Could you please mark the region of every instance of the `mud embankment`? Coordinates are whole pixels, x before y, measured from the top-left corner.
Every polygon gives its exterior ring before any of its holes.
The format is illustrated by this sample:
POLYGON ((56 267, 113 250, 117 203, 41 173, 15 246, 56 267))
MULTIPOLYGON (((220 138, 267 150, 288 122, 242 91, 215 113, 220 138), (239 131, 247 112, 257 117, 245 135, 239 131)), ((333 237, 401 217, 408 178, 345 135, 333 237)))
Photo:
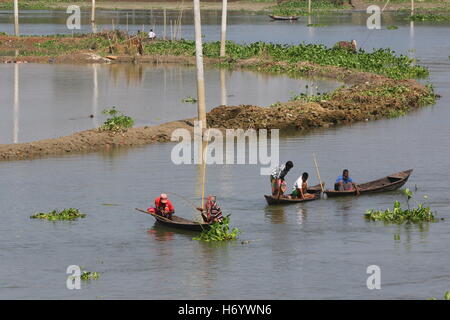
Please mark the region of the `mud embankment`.
MULTIPOLYGON (((394 80, 385 76, 338 67, 320 65, 309 62, 300 62, 295 65, 284 62, 253 58, 233 61, 233 67, 259 71, 278 70, 299 70, 302 76, 323 77, 340 80, 352 86, 339 89, 329 94, 318 97, 301 96, 298 100, 280 103, 267 107, 249 105, 217 107, 207 114, 208 126, 221 129, 226 128, 283 129, 294 128, 301 130, 351 123, 357 121, 365 121, 398 116, 434 101, 434 92, 414 80, 394 80)), ((169 142, 172 131, 178 128, 193 129, 192 119, 176 121, 156 126, 129 129, 125 132, 102 132, 94 129, 73 134, 69 136, 27 143, 0 145, 0 160, 17 160, 71 153, 100 151, 108 148, 137 146, 157 142, 169 142)), ((78 63, 172 63, 190 65, 195 65, 195 58, 190 56, 153 55, 135 56, 118 55, 109 59, 101 56, 92 51, 85 51, 51 57, 47 56, 25 56, 16 58, 0 57, 0 61, 42 62, 59 63, 65 62, 78 63)), ((204 57, 205 64, 213 65, 223 61, 218 59, 204 57)), ((26 38, 22 47, 35 46, 36 39, 26 38)), ((10 43, 8 38, 6 44, 10 43)))

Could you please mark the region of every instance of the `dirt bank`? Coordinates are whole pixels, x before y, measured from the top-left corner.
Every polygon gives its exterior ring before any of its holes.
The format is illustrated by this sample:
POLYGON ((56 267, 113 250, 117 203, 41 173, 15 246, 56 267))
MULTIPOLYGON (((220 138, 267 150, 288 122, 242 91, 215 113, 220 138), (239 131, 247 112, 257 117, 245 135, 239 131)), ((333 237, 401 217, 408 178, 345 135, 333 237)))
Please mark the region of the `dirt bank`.
MULTIPOLYGON (((265 59, 266 55, 261 55, 257 58, 243 59, 232 59, 232 64, 218 58, 205 57, 204 62, 210 65, 222 64, 259 71, 277 70, 305 76, 322 77, 340 80, 352 86, 338 89, 332 93, 320 96, 299 96, 293 101, 279 103, 265 108, 258 106, 219 106, 207 114, 209 128, 253 128, 282 129, 293 128, 304 130, 320 127, 326 127, 358 121, 367 121, 376 119, 401 116, 409 111, 434 102, 434 94, 431 89, 413 80, 396 80, 382 75, 334 66, 321 65, 306 61, 295 63, 265 59)), ((193 129, 191 120, 181 120, 153 127, 134 128, 122 133, 102 132, 91 130, 80 132, 66 137, 19 144, 0 145, 0 160, 8 160, 31 159, 39 157, 69 153, 99 151, 108 148, 126 146, 135 146, 158 142, 168 142, 173 130, 179 128, 193 129)), ((65 50, 54 51, 52 56, 39 55, 33 56, 26 55, 17 57, 1 57, 0 61, 25 62, 70 63, 171 63, 195 65, 195 58, 191 55, 119 55, 109 58, 104 57, 105 52, 92 50, 80 50, 74 45, 75 51, 66 54, 65 50)), ((0 49, 8 50, 19 48, 19 50, 33 50, 44 47, 49 48, 49 38, 29 37, 20 38, 8 37, 0 37, 0 49)), ((60 48, 62 42, 68 41, 72 43, 89 40, 88 37, 51 40, 50 44, 60 48)))
POLYGON ((31 159, 53 155, 57 155, 73 153, 88 152, 98 151, 118 147, 126 147, 143 145, 158 142, 166 142, 170 141, 172 131, 178 128, 184 128, 191 131, 193 127, 192 121, 187 120, 185 121, 176 121, 156 126, 133 128, 123 132, 102 132, 94 129, 80 132, 67 136, 53 139, 49 139, 26 143, 0 145, 0 161, 9 160, 18 160, 31 159))

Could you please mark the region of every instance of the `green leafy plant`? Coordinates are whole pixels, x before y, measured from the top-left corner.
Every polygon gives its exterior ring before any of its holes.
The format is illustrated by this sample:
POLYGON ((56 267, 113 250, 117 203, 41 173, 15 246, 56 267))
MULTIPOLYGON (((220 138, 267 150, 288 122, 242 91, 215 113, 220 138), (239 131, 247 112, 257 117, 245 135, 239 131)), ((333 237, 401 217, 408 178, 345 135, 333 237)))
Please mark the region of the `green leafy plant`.
POLYGON ((130 117, 125 115, 117 110, 116 110, 114 106, 112 109, 106 109, 102 111, 103 114, 111 116, 109 117, 99 129, 101 130, 99 131, 123 131, 127 129, 132 127, 134 125, 134 121, 135 120, 130 117))
POLYGON ((446 21, 450 21, 450 17, 449 15, 445 15, 433 13, 416 13, 410 17, 410 20, 415 21, 428 21, 437 22, 446 21))
POLYGON ((189 96, 185 98, 181 101, 184 103, 193 103, 191 104, 197 103, 198 100, 196 98, 189 96))
POLYGON ((52 211, 47 213, 37 213, 34 215, 30 216, 30 218, 35 219, 43 219, 51 221, 56 221, 60 220, 73 221, 78 219, 79 218, 85 218, 87 214, 82 214, 78 209, 72 208, 68 208, 70 209, 65 209, 61 211, 55 210, 52 211))
MULTIPOLYGON (((445 292, 443 299, 444 300, 450 301, 450 291, 446 291, 448 292, 445 292)), ((433 297, 431 298, 427 299, 429 300, 438 300, 437 298, 433 297)))
POLYGON ((230 215, 224 217, 222 222, 216 222, 210 225, 210 228, 206 230, 203 230, 199 237, 192 238, 195 240, 210 242, 211 241, 224 241, 235 240, 241 232, 238 228, 234 228, 230 231, 229 223, 230 221, 230 215))
POLYGON ((83 270, 82 269, 81 280, 86 281, 95 280, 99 279, 100 275, 98 272, 94 272, 83 270))
POLYGON ((387 27, 387 30, 397 30, 398 28, 398 26, 392 25, 391 25, 387 27))
POLYGON ((408 188, 404 192, 407 198, 407 203, 408 209, 402 209, 401 205, 399 201, 395 201, 393 209, 388 209, 384 211, 376 210, 372 209, 367 211, 365 214, 366 219, 373 221, 383 221, 387 223, 394 223, 398 224, 407 223, 433 222, 436 221, 433 213, 430 208, 425 206, 421 203, 418 203, 418 208, 410 208, 409 201, 413 198, 413 194, 408 188))

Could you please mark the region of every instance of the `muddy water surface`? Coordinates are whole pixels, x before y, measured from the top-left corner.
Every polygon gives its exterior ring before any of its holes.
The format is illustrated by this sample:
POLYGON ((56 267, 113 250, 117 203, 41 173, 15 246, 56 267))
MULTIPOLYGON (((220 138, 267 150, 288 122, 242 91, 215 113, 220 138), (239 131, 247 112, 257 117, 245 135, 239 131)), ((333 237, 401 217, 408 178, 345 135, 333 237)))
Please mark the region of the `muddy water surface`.
MULTIPOLYGON (((448 25, 416 24, 413 29, 401 17, 388 23, 400 25, 400 30, 369 32, 355 16, 345 19, 330 17, 334 27, 315 29, 311 36, 301 23, 280 25, 267 21, 267 17, 241 16, 241 39, 252 33, 253 40, 266 40, 272 36, 274 41, 296 42, 300 39, 328 43, 339 38, 368 39, 364 47, 391 47, 400 52, 413 55, 430 68, 430 80, 442 97, 437 104, 400 118, 316 131, 306 135, 294 134, 284 135, 280 142, 281 161, 293 160, 296 166, 288 176, 289 186, 304 170, 311 174, 311 184, 316 183, 311 153, 316 152, 323 178, 329 186, 344 167, 349 168, 355 181, 365 181, 409 168, 415 168, 407 187, 416 191, 418 201, 427 194, 429 204, 443 220, 434 224, 393 226, 366 222, 362 215, 369 208, 383 209, 404 198, 400 192, 343 199, 331 199, 290 206, 267 207, 262 196, 269 191, 268 178, 259 174, 260 166, 234 165, 208 167, 207 192, 217 194, 224 212, 232 214, 232 223, 244 231, 240 238, 251 243, 207 244, 191 240, 193 235, 155 225, 151 217, 133 211, 133 207, 147 207, 154 196, 165 190, 173 199, 178 215, 193 218, 193 207, 174 193, 198 202, 199 168, 187 165, 177 166, 169 161, 173 144, 159 144, 113 152, 27 161, 0 163, 0 217, 0 298, 67 298, 71 299, 142 298, 167 299, 184 298, 203 299, 207 298, 372 299, 425 299, 433 296, 440 297, 450 289, 450 258, 449 240, 450 202, 449 198, 450 114, 450 71, 448 25), (86 219, 71 223, 48 223, 27 218, 36 211, 69 206, 78 207, 89 215, 86 219), (83 285, 82 290, 69 291, 65 287, 67 265, 76 264, 101 273, 101 279, 83 285), (366 268, 370 265, 381 266, 382 290, 368 290, 366 268), (280 32, 300 25, 298 33, 280 32), (394 240, 394 234, 400 234, 400 240, 394 240)), ((92 68, 86 72, 87 92, 92 90, 92 68)), ((87 99, 86 113, 92 109, 91 95, 87 99)), ((11 107, 9 103, 5 108, 11 124, 11 107)))

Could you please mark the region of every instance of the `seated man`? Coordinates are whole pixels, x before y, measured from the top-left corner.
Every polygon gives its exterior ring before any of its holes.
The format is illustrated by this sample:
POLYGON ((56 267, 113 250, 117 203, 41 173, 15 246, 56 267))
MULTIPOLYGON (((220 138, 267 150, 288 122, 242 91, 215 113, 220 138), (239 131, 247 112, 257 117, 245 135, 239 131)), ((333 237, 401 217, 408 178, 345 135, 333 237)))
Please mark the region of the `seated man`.
POLYGON ((147 209, 148 212, 156 214, 164 217, 170 219, 172 219, 172 214, 175 212, 174 208, 172 204, 165 193, 162 193, 160 196, 155 199, 155 207, 151 207, 147 209))
POLYGON ((212 223, 218 222, 222 222, 223 218, 222 212, 220 207, 217 203, 216 198, 216 196, 209 195, 205 203, 204 208, 197 208, 197 210, 201 211, 204 222, 211 224, 212 223))
POLYGON ((355 190, 357 189, 355 184, 352 179, 349 175, 349 171, 345 168, 342 175, 338 177, 335 183, 335 191, 350 191, 355 190))
POLYGON ((272 189, 272 195, 278 197, 282 196, 286 189, 285 177, 289 171, 289 170, 293 168, 293 164, 292 161, 287 161, 285 165, 280 165, 273 170, 270 176, 270 180, 272 189))
POLYGON ((315 197, 315 195, 307 192, 308 186, 307 179, 308 181, 309 174, 306 172, 304 172, 301 177, 298 178, 294 185, 291 195, 292 198, 305 199, 310 199, 315 197))

